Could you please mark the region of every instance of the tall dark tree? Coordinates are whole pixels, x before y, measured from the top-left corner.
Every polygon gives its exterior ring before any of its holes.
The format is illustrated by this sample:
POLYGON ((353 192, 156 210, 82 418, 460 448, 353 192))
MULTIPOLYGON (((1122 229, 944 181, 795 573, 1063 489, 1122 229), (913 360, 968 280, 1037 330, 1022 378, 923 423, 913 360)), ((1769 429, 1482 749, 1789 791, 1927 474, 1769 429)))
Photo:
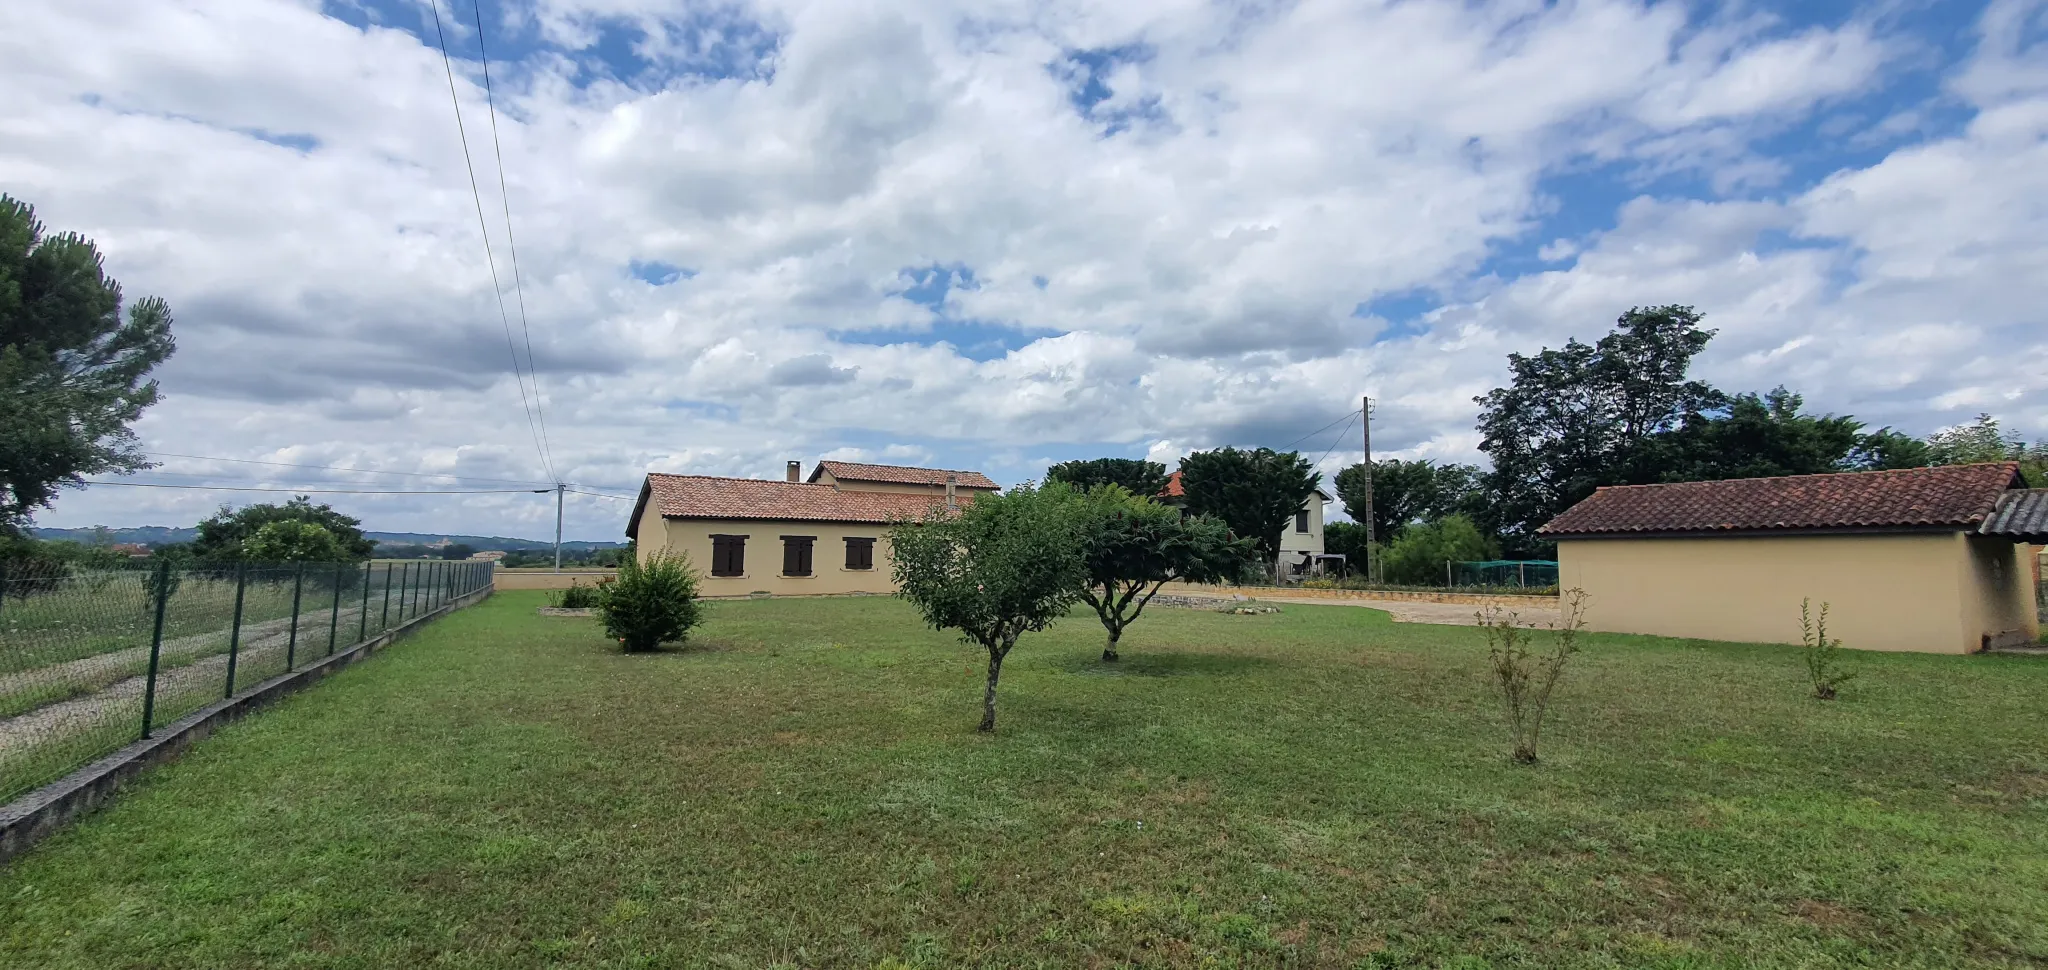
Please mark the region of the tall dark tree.
POLYGON ((1616 329, 1590 346, 1572 338, 1561 350, 1546 349, 1533 356, 1510 354, 1511 384, 1475 399, 1480 405, 1481 450, 1490 455, 1494 467, 1485 477, 1488 516, 1511 555, 1526 555, 1545 548, 1533 531, 1604 484, 1662 480, 1656 456, 1645 446, 1652 438, 1725 403, 1723 396, 1704 382, 1686 379, 1690 362, 1714 335, 1699 326, 1700 316, 1691 306, 1632 308, 1618 319, 1616 329))
POLYGON ((1239 580, 1253 559, 1253 540, 1234 537, 1222 521, 1202 516, 1183 516, 1178 510, 1112 484, 1095 487, 1077 501, 1087 581, 1080 598, 1096 612, 1108 634, 1102 660, 1117 661, 1120 638, 1167 581, 1211 583, 1239 580))
POLYGON ((1276 452, 1268 448, 1245 450, 1227 447, 1213 451, 1193 453, 1181 461, 1180 470, 1185 507, 1194 514, 1211 516, 1224 522, 1234 534, 1255 539, 1262 562, 1277 563, 1282 536, 1312 494, 1320 487, 1321 475, 1296 452, 1276 452))
POLYGON ((1643 452, 1655 462, 1661 481, 1697 481, 1828 473, 1850 467, 1852 454, 1865 439, 1859 422, 1847 416, 1801 414, 1802 398, 1780 386, 1764 395, 1745 393, 1731 397, 1725 407, 1688 418, 1681 427, 1653 438, 1643 452))
POLYGON ((284 521, 309 523, 320 526, 334 537, 344 560, 359 561, 370 557, 376 544, 362 533, 360 520, 337 511, 327 504, 315 504, 306 496, 300 495, 283 504, 259 504, 237 509, 224 506, 214 515, 198 524, 198 536, 190 546, 195 559, 216 562, 233 562, 246 558, 245 545, 266 524, 284 521))
POLYGON ((105 273, 102 258, 92 242, 72 232, 46 236, 30 205, 0 194, 0 532, 17 534, 37 509, 48 507, 60 488, 81 486, 85 475, 151 468, 137 448, 130 425, 158 398, 158 384, 146 376, 174 352, 168 305, 154 297, 138 301, 123 319, 121 286, 105 273))
MULTIPOLYGON (((1482 472, 1476 466, 1450 463, 1441 465, 1425 460, 1386 459, 1374 462, 1371 480, 1374 538, 1381 543, 1391 543, 1406 526, 1459 513, 1474 515, 1483 503, 1478 490, 1482 472)), ((1363 463, 1343 468, 1335 478, 1336 493, 1355 520, 1364 506, 1366 479, 1363 463)))
POLYGON ((1134 495, 1149 498, 1158 496, 1167 484, 1168 474, 1164 464, 1143 460, 1119 458, 1100 458, 1089 460, 1074 460, 1053 465, 1047 469, 1046 480, 1067 484, 1078 492, 1086 492, 1098 486, 1112 484, 1120 486, 1134 495))
POLYGON ((1933 453, 1926 442, 1887 427, 1864 435, 1846 462, 1852 470, 1876 470, 1924 467, 1934 463, 1933 453))

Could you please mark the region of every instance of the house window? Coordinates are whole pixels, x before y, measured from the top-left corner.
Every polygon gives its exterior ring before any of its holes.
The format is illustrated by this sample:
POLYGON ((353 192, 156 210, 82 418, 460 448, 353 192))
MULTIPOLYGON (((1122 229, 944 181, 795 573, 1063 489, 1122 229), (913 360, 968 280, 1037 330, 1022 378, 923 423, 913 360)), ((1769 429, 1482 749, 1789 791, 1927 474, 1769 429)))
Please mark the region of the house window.
POLYGON ((1295 532, 1305 534, 1310 531, 1309 522, 1309 512, 1305 510, 1296 511, 1295 520, 1295 532))
POLYGON ((782 536, 784 547, 784 560, 782 573, 786 576, 812 576, 812 554, 815 536, 782 536))
POLYGON ((711 569, 711 575, 715 577, 737 577, 744 575, 744 548, 747 535, 719 535, 715 534, 711 536, 713 547, 711 569))
POLYGON ((846 545, 845 568, 851 570, 871 570, 873 566, 873 558, 874 538, 850 537, 845 539, 846 545))

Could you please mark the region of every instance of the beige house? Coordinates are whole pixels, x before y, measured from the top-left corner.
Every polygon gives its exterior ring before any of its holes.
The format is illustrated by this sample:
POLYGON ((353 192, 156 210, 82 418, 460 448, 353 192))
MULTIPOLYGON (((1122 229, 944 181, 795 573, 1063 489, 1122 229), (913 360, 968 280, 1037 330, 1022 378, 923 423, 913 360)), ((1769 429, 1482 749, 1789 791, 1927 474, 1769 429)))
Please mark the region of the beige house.
POLYGON ((886 594, 895 590, 887 533, 894 524, 918 521, 998 488, 981 473, 822 461, 807 481, 802 480, 800 463, 790 461, 785 481, 649 473, 626 529, 643 559, 663 550, 685 554, 701 576, 700 591, 705 596, 742 596, 763 592, 775 595, 886 594))
POLYGON ((2039 635, 2032 547, 2048 539, 2048 490, 2025 490, 2012 462, 1902 470, 1603 488, 1538 530, 1558 543, 1561 587, 1586 591, 1590 629, 1730 641, 1800 643, 1800 603, 1829 604, 1829 632, 1852 649, 1962 653, 2035 641, 2039 635))

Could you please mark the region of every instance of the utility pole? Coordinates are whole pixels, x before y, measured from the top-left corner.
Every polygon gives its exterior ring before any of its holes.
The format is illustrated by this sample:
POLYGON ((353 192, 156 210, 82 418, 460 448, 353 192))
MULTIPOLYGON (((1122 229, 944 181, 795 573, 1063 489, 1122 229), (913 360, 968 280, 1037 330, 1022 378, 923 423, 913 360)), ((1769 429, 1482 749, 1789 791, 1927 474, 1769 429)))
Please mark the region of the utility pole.
POLYGON ((558 482, 555 491, 557 498, 557 514, 554 556, 554 570, 557 574, 561 572, 562 556, 561 546, 562 538, 563 509, 565 485, 558 482))
POLYGON ((1370 421, 1373 403, 1368 395, 1362 399, 1361 420, 1363 431, 1364 516, 1363 521, 1368 542, 1366 570, 1368 582, 1378 582, 1380 578, 1376 567, 1378 558, 1374 550, 1375 537, 1373 507, 1373 470, 1370 441, 1370 421))

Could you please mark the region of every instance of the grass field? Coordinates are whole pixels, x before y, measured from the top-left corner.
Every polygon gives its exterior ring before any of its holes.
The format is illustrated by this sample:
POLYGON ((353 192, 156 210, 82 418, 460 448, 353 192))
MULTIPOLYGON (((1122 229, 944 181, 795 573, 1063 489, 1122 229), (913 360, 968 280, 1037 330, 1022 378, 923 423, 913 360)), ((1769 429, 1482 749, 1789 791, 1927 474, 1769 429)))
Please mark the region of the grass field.
POLYGON ((1267 617, 1158 609, 1131 629, 1120 665, 1099 664, 1099 627, 1083 616, 1022 642, 1004 672, 999 733, 977 736, 981 658, 890 599, 719 602, 691 648, 647 657, 617 654, 588 621, 536 618, 537 592, 502 595, 203 743, 111 806, 0 871, 0 967, 1011 967, 1212 966, 1679 967, 2022 966, 2048 961, 2048 663, 2010 657, 1852 656, 1860 675, 1832 705, 1806 700, 1796 649, 1595 636, 1559 691, 1540 766, 1513 766, 1484 681, 1477 630, 1400 624, 1356 607, 1294 607, 1267 617))

